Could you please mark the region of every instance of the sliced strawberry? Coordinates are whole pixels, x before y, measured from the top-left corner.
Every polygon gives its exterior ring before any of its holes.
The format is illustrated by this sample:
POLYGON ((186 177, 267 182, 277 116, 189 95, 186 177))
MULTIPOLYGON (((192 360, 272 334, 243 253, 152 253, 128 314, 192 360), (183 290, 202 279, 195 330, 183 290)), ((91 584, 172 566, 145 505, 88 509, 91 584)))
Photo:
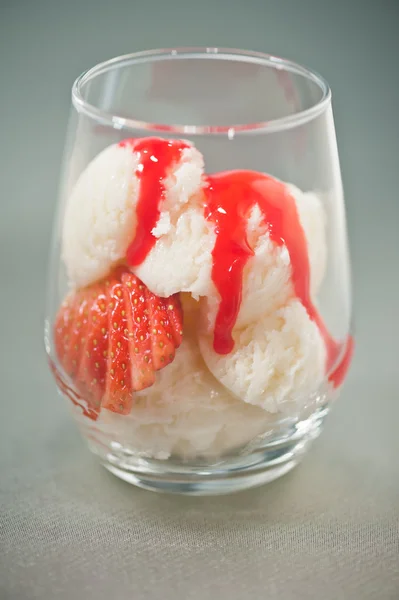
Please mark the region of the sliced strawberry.
POLYGON ((85 341, 85 337, 88 320, 88 294, 86 289, 84 292, 80 292, 72 297, 69 309, 70 311, 67 330, 64 339, 66 339, 65 352, 63 359, 63 366, 67 374, 73 379, 78 371, 85 341))
POLYGON ((132 404, 132 387, 131 383, 129 341, 124 293, 123 292, 123 285, 120 280, 120 273, 116 272, 110 283, 107 296, 108 302, 108 347, 107 374, 105 396, 102 403, 103 407, 115 412, 122 414, 129 414, 132 404))
POLYGON ((70 333, 74 311, 73 312, 76 298, 70 294, 63 302, 60 309, 57 314, 54 325, 55 337, 55 349, 60 361, 63 362, 69 349, 70 333))
POLYGON ((147 290, 146 293, 147 304, 149 313, 150 328, 153 365, 155 370, 159 370, 168 364, 174 359, 175 353, 174 331, 169 318, 167 306, 164 299, 159 298, 147 290))
POLYGON ((88 402, 95 408, 99 408, 105 392, 105 385, 107 366, 108 342, 108 324, 107 297, 102 286, 93 286, 92 295, 92 301, 89 309, 89 313, 85 344, 82 350, 82 354, 79 369, 78 378, 84 391, 88 396, 88 402))
POLYGON ((125 272, 122 277, 123 283, 127 317, 127 327, 129 339, 132 382, 133 390, 139 391, 152 385, 155 381, 155 377, 154 368, 152 362, 152 348, 150 334, 150 328, 148 316, 148 311, 146 307, 146 288, 136 276, 129 272, 125 272))
POLYGON ((174 358, 176 348, 181 344, 183 314, 178 294, 164 300, 151 293, 142 282, 125 267, 119 267, 112 272, 109 278, 70 295, 61 307, 55 321, 54 332, 56 353, 65 372, 72 380, 78 393, 84 398, 93 414, 98 414, 100 407, 125 415, 131 411, 134 392, 147 388, 155 382, 155 372, 168 365, 174 358))
POLYGON ((173 330, 173 334, 176 347, 179 347, 182 341, 183 333, 183 312, 180 297, 178 293, 163 300, 166 304, 168 317, 172 326, 173 330))
POLYGON ((83 356, 83 351, 86 341, 86 337, 88 332, 89 318, 89 312, 91 305, 91 299, 89 290, 88 289, 81 304, 78 315, 80 318, 76 325, 76 333, 74 337, 76 341, 74 348, 80 343, 80 352, 77 361, 77 368, 75 372, 76 376, 79 370, 79 366, 83 356))

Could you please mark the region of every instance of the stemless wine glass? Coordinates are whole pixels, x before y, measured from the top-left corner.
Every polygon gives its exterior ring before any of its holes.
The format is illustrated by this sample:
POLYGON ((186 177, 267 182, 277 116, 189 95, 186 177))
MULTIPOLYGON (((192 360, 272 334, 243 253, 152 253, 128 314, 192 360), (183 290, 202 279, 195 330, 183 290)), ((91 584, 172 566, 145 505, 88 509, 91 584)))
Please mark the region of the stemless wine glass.
POLYGON ((261 53, 215 48, 185 48, 143 52, 120 57, 96 66, 76 79, 72 93, 73 105, 51 255, 45 331, 46 350, 55 380, 90 448, 108 470, 124 480, 148 489, 191 494, 226 493, 271 481, 293 469, 317 435, 345 376, 352 355, 350 274, 344 202, 329 87, 320 76, 293 62, 261 53))

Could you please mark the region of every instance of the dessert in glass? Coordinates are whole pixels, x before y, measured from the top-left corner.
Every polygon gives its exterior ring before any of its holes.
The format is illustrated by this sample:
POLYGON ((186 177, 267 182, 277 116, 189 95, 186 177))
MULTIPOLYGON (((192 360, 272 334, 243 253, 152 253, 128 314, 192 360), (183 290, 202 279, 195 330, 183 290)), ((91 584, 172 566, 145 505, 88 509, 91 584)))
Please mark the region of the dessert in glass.
POLYGON ((85 440, 107 469, 119 477, 147 489, 192 494, 222 494, 266 483, 292 470, 321 430, 323 421, 344 380, 352 356, 350 272, 344 202, 329 87, 320 76, 292 62, 265 54, 212 48, 187 48, 144 52, 120 57, 99 65, 80 76, 72 88, 73 105, 51 255, 45 335, 49 363, 61 394, 65 397, 85 440))

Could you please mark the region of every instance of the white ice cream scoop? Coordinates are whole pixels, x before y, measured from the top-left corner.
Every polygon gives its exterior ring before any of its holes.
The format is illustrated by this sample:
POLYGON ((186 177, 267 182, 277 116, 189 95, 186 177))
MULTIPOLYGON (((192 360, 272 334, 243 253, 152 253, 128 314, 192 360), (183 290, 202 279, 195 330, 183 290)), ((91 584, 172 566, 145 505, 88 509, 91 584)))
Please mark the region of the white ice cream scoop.
POLYGON ((253 322, 242 329, 233 331, 234 345, 233 351, 226 355, 217 354, 214 349, 212 335, 200 336, 200 350, 208 368, 217 380, 222 384, 235 396, 248 403, 261 407, 267 411, 274 413, 282 410, 288 402, 297 406, 308 401, 313 392, 319 388, 324 379, 326 354, 325 346, 317 325, 310 319, 300 301, 293 299, 285 305, 271 314, 253 322))
MULTIPOLYGON (((139 154, 130 147, 115 144, 102 151, 85 169, 78 180, 67 203, 63 225, 62 254, 71 284, 75 287, 83 287, 107 275, 117 263, 125 258, 128 246, 134 239, 137 223, 136 210, 140 189, 140 179, 136 173, 139 163, 139 154)), ((149 254, 145 262, 137 268, 137 273, 152 290, 159 295, 166 296, 185 288, 198 288, 199 294, 203 291, 196 279, 203 280, 201 255, 204 251, 204 238, 209 230, 202 216, 202 205, 194 199, 202 187, 203 164, 202 155, 189 144, 182 152, 178 162, 170 166, 164 181, 165 193, 160 206, 161 213, 154 234, 160 241, 149 254)))

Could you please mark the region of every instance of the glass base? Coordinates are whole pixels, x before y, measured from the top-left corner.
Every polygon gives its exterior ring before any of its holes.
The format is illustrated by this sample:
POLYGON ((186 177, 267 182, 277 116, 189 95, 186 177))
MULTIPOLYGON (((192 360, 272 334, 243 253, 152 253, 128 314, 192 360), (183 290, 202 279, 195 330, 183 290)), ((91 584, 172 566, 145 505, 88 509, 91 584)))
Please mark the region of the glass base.
POLYGON ((226 457, 211 461, 181 462, 175 459, 156 460, 139 457, 130 450, 115 442, 105 445, 103 440, 97 440, 92 434, 88 441, 91 451, 99 457, 101 462, 106 469, 124 481, 148 490, 160 492, 199 496, 228 494, 272 482, 292 470, 300 461, 314 439, 318 437, 327 410, 323 408, 306 420, 301 421, 282 437, 266 440, 254 447, 251 453, 247 450, 245 454, 226 457))
POLYGON ((223 495, 232 493, 269 483, 291 471, 298 463, 298 459, 294 460, 289 460, 278 466, 270 466, 266 460, 263 469, 258 472, 250 474, 240 473, 235 473, 233 477, 225 476, 214 477, 211 479, 201 477, 184 480, 165 474, 165 478, 159 479, 139 474, 123 468, 107 463, 103 463, 104 467, 109 471, 121 479, 127 482, 147 490, 163 493, 167 493, 197 496, 223 495))

